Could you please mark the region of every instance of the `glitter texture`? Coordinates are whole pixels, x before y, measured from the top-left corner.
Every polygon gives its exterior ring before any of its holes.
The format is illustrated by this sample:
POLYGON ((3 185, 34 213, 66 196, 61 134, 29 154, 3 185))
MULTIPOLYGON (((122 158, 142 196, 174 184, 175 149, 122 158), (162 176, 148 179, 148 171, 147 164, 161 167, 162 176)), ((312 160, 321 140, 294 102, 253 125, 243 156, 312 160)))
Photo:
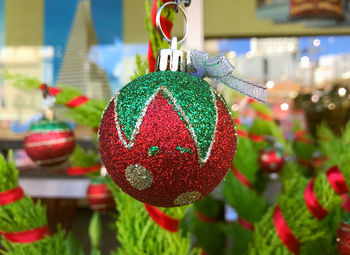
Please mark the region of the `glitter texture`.
POLYGON ((70 127, 67 123, 55 119, 51 120, 45 119, 41 119, 35 123, 31 125, 29 133, 30 132, 42 132, 40 133, 49 132, 62 132, 66 131, 68 132, 72 131, 70 127))
POLYGON ((188 153, 192 153, 191 149, 189 148, 182 148, 181 146, 177 146, 176 149, 180 151, 182 154, 187 152, 188 153))
POLYGON ((155 155, 158 155, 156 154, 160 151, 159 147, 155 146, 151 146, 153 147, 150 147, 148 154, 149 157, 151 157, 155 155))
POLYGON ((180 195, 174 200, 174 204, 179 206, 186 205, 192 203, 196 201, 201 198, 201 193, 199 192, 193 191, 195 192, 187 192, 180 195))
POLYGON ((234 124, 229 112, 222 101, 214 92, 207 83, 187 74, 179 73, 161 72, 151 75, 147 75, 130 83, 110 102, 103 115, 99 132, 99 143, 101 156, 112 179, 123 191, 135 198, 150 205, 166 207, 179 206, 175 201, 180 195, 190 192, 197 192, 201 195, 197 199, 205 197, 219 185, 229 169, 233 159, 236 147, 236 140, 234 124), (132 186, 126 177, 126 170, 129 165, 141 165, 151 173, 153 179, 151 187, 143 190, 139 190, 132 186), (202 143, 198 147, 200 137, 205 138, 205 161, 201 161, 199 149, 204 148, 202 143), (154 146, 159 147, 159 152, 151 157, 149 155, 150 149, 154 146), (131 127, 130 134, 126 134, 127 126, 131 127), (129 84, 133 84, 133 89, 129 89, 129 84), (197 144, 194 135, 199 139, 197 144), (137 126, 137 133, 133 130, 137 126), (148 106, 144 107, 147 101, 148 106), (208 132, 212 127, 213 131, 208 132), (120 123, 116 122, 120 118, 120 123), (188 150, 183 151, 178 148, 188 150), (135 124, 139 121, 139 125, 135 124))
POLYGON ((55 120, 50 120, 42 119, 32 125, 24 140, 24 148, 29 157, 36 163, 39 165, 49 165, 59 163, 66 160, 73 151, 75 146, 75 142, 74 133, 67 124, 61 121, 55 120))
POLYGON ((118 101, 116 106, 123 132, 126 138, 130 140, 133 132, 142 110, 148 99, 161 87, 165 87, 172 95, 178 104, 183 110, 188 118, 192 126, 197 137, 199 146, 201 149, 201 157, 204 158, 209 148, 215 129, 215 120, 216 114, 213 94, 212 94, 210 85, 204 81, 186 73, 178 72, 165 71, 163 72, 157 72, 148 74, 133 81, 123 88, 118 95, 118 101))
POLYGON ((136 165, 131 165, 126 168, 125 175, 127 181, 129 181, 130 185, 139 190, 143 190, 147 188, 151 187, 153 178, 152 174, 145 168, 141 165, 135 164, 136 165))

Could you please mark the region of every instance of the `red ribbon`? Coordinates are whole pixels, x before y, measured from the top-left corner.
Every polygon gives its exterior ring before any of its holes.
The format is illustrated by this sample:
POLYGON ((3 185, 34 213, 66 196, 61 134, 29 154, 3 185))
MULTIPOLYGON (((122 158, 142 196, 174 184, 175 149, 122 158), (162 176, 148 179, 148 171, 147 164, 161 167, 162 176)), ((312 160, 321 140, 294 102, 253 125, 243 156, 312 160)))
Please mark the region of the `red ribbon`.
POLYGON ((308 133, 306 131, 302 130, 298 131, 297 131, 294 136, 296 141, 305 143, 310 144, 313 142, 308 138, 304 136, 308 133))
POLYGON ((253 134, 250 134, 250 137, 252 141, 257 142, 263 142, 264 141, 264 137, 256 134, 251 133, 253 134))
POLYGON ((30 230, 18 232, 14 232, 8 233, 0 231, 4 238, 13 243, 19 243, 23 244, 35 242, 43 239, 47 236, 51 235, 49 228, 46 226, 42 226, 44 227, 41 227, 30 230))
POLYGON ((276 206, 274 211, 273 218, 274 225, 277 233, 280 238, 289 251, 297 255, 300 249, 300 243, 295 237, 288 226, 285 220, 279 207, 280 206, 276 206))
POLYGON ((313 164, 308 160, 301 159, 297 159, 297 161, 300 165, 307 166, 305 167, 309 168, 309 170, 313 172, 315 170, 313 164))
POLYGON ((65 104, 68 107, 72 108, 80 106, 83 104, 85 104, 88 100, 89 102, 89 98, 86 98, 88 97, 81 95, 83 96, 79 96, 75 98, 74 98, 65 104))
MULTIPOLYGON (((80 106, 84 104, 88 101, 89 101, 89 98, 83 95, 82 95, 74 98, 65 104, 67 107, 71 107, 72 108, 80 106)), ((56 96, 63 91, 60 88, 50 87, 49 88, 46 84, 42 84, 38 87, 42 90, 44 90, 48 89, 49 94, 54 95, 52 96, 56 96)))
POLYGON ((304 200, 307 208, 311 214, 319 220, 322 220, 328 213, 328 211, 322 207, 322 206, 319 202, 314 190, 314 184, 315 178, 312 178, 306 187, 304 193, 304 200))
MULTIPOLYGON (((165 35, 169 38, 170 38, 171 31, 172 29, 173 23, 165 17, 164 16, 160 16, 160 23, 164 32, 165 35)), ((151 42, 152 41, 149 41, 148 48, 148 60, 149 70, 150 72, 154 72, 155 70, 155 57, 153 53, 151 42)), ((151 16, 152 23, 155 29, 157 30, 156 25, 156 15, 158 10, 157 3, 159 1, 155 0, 152 7, 151 16)), ((172 0, 162 0, 162 3, 165 3, 170 1, 172 0)))
POLYGON ((152 47, 151 42, 152 41, 149 41, 148 46, 148 60, 149 70, 150 72, 154 72, 155 70, 156 61, 155 58, 152 47))
POLYGON ((17 201, 21 199, 25 196, 23 189, 20 187, 18 187, 7 191, 1 192, 0 193, 0 206, 3 206, 17 201))
POLYGON ((156 223, 161 227, 166 230, 170 232, 177 232, 179 228, 180 220, 177 219, 169 216, 157 208, 153 206, 146 204, 144 204, 145 208, 147 211, 152 220, 156 223))
POLYGON ((53 87, 49 87, 45 84, 42 84, 38 87, 42 90, 46 90, 48 87, 48 93, 54 96, 58 95, 61 91, 61 89, 59 88, 53 87))
POLYGON ((243 137, 248 138, 249 136, 247 132, 243 130, 239 130, 241 129, 237 130, 237 135, 243 137))
POLYGON ((248 221, 240 217, 239 216, 237 222, 243 227, 249 230, 254 231, 254 225, 248 221))
POLYGON ((261 113, 263 112, 259 112, 258 111, 257 116, 264 120, 269 121, 273 122, 271 121, 273 121, 273 117, 267 114, 261 113))
MULTIPOLYGON (((171 32, 173 24, 172 22, 165 17, 164 16, 160 16, 160 23, 165 35, 169 38, 171 37, 171 32)), ((151 16, 152 23, 155 29, 157 29, 156 22, 156 15, 158 10, 157 3, 159 1, 155 0, 152 7, 151 16)), ((172 0, 162 0, 162 3, 170 2, 172 0)))
POLYGON ((214 218, 209 217, 205 215, 199 211, 197 209, 196 214, 196 215, 201 221, 209 223, 215 223, 216 221, 216 219, 214 218))
POLYGON ((238 170, 238 169, 234 167, 231 169, 236 178, 244 185, 248 188, 251 189, 252 189, 252 185, 248 179, 239 171, 238 170))
POLYGON ((254 99, 250 98, 248 98, 248 102, 249 104, 256 103, 256 101, 254 99))
POLYGON ((78 175, 85 175, 85 174, 93 172, 99 170, 101 168, 101 164, 97 164, 99 165, 95 165, 88 167, 69 167, 67 171, 69 176, 78 175))
POLYGON ((348 193, 348 188, 345 179, 337 165, 331 167, 326 171, 326 175, 329 183, 333 190, 340 195, 348 193))
POLYGON ((347 212, 349 213, 350 211, 350 199, 348 195, 347 194, 343 194, 342 197, 344 200, 343 205, 342 203, 342 208, 347 212))

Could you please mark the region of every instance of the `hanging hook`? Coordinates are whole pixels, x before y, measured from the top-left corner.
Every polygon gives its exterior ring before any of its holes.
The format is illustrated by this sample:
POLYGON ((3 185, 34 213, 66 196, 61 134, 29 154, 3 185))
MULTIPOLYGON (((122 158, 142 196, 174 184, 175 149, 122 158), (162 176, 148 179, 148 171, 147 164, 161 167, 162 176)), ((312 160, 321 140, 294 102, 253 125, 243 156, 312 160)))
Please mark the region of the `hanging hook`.
POLYGON ((160 18, 163 8, 167 6, 168 5, 174 5, 174 7, 178 7, 181 11, 183 13, 186 26, 183 38, 178 41, 179 44, 183 42, 186 38, 187 37, 188 29, 187 16, 185 11, 183 7, 182 6, 177 4, 178 3, 174 1, 172 2, 167 2, 162 5, 158 10, 156 16, 156 26, 158 31, 161 35, 165 41, 167 41, 170 45, 171 41, 171 38, 168 38, 165 34, 161 26, 160 18))

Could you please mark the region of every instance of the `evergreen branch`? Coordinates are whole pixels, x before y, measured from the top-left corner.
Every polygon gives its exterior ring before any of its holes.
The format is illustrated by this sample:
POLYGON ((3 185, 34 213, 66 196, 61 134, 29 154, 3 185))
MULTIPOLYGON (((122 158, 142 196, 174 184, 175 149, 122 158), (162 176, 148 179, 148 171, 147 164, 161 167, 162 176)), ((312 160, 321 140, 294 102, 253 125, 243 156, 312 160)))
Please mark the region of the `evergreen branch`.
MULTIPOLYGON (((182 232, 173 233, 166 231, 156 224, 149 216, 142 203, 136 200, 124 193, 120 191, 118 187, 109 179, 108 185, 111 190, 116 202, 119 215, 116 224, 118 231, 117 238, 121 245, 113 254, 118 255, 124 255, 128 254, 143 255, 162 254, 171 255, 176 254, 183 255, 192 254, 190 255, 200 254, 198 250, 196 249, 191 250, 189 234, 182 236, 182 232)), ((163 211, 174 217, 178 215, 182 217, 186 210, 186 208, 176 208, 172 209, 163 209, 163 211)))
MULTIPOLYGON (((234 208, 239 216, 253 224, 259 221, 263 216, 267 208, 267 201, 254 190, 246 186, 231 173, 229 173, 225 180, 223 188, 223 195, 227 203, 234 208)), ((258 153, 254 146, 254 142, 248 138, 240 137, 239 143, 233 163, 233 166, 252 184, 256 183, 259 171, 257 162, 258 158, 258 153)), ((235 254, 241 254, 247 250, 248 245, 252 238, 252 231, 244 228, 238 223, 234 223, 225 227, 226 231, 233 240, 236 245, 233 246, 233 250, 235 254)), ((239 125, 238 129, 246 131, 246 129, 243 125, 239 125)))
POLYGON ((6 162, 6 160, 2 154, 0 154, 0 174, 1 178, 0 179, 0 192, 2 192, 10 190, 18 187, 18 172, 16 168, 15 163, 13 159, 13 154, 11 150, 9 153, 9 162, 6 162))
POLYGON ((70 165, 75 166, 86 168, 92 166, 96 165, 100 163, 99 156, 100 155, 91 150, 89 151, 85 151, 81 146, 77 145, 76 145, 75 149, 72 155, 69 157, 70 165))
POLYGON ((131 80, 134 80, 139 77, 147 74, 148 69, 148 65, 147 60, 142 60, 140 55, 138 54, 136 54, 136 63, 137 69, 134 73, 134 76, 131 77, 131 80))
MULTIPOLYGON (((0 231, 7 233, 24 231, 33 229, 47 225, 46 212, 46 207, 39 202, 35 204, 29 196, 27 196, 15 202, 0 207, 0 231)), ((12 243, 3 238, 1 240, 1 244, 5 247, 6 251, 0 251, 1 254, 6 255, 38 255, 42 254, 49 255, 66 255, 64 244, 63 232, 60 230, 56 235, 46 237, 39 241, 27 244, 12 243)), ((1 191, 12 189, 18 186, 18 171, 15 167, 12 158, 12 154, 10 154, 10 161, 7 163, 2 155, 0 155, 0 183, 1 191)))
POLYGON ((49 237, 47 237, 39 241, 33 243, 25 244, 21 244, 11 243, 4 239, 3 238, 1 243, 5 250, 0 250, 0 254, 5 255, 67 255, 64 244, 64 232, 60 230, 57 233, 49 237))
MULTIPOLYGON (((302 244, 315 241, 329 236, 329 231, 327 218, 332 216, 331 214, 321 221, 317 220, 307 209, 303 196, 308 180, 297 173, 296 166, 292 164, 289 164, 285 167, 289 167, 289 174, 293 173, 291 178, 284 182, 284 186, 285 192, 278 199, 278 203, 281 209, 284 218, 287 224, 296 238, 302 244)), ((290 254, 279 238, 274 227, 272 218, 274 208, 270 208, 268 212, 260 222, 256 225, 253 240, 249 247, 248 254, 290 254)), ((337 210, 341 205, 343 200, 331 187, 324 173, 320 173, 316 178, 314 186, 314 190, 319 202, 324 208, 330 212, 337 210)), ((348 185, 350 184, 350 164, 348 160, 350 153, 341 156, 338 165, 348 185)), ((299 254, 306 254, 303 246, 299 254)))

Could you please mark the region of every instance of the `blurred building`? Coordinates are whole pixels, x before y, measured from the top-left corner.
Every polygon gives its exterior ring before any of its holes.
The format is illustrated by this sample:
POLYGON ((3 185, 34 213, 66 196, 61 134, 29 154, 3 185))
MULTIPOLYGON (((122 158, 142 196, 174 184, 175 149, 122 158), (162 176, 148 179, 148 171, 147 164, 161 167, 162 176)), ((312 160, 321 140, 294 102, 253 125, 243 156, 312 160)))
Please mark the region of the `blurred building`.
POLYGON ((275 82, 279 82, 287 80, 295 80, 295 73, 297 66, 298 39, 294 37, 290 38, 252 38, 250 41, 250 51, 245 55, 238 56, 235 64, 240 75, 260 83, 265 83, 271 80, 275 82))
POLYGON ((342 55, 327 55, 321 56, 318 62, 318 66, 315 70, 315 83, 318 84, 323 84, 328 83, 341 78, 347 78, 348 73, 350 70, 350 54, 344 54, 342 55))
POLYGON ((58 84, 65 84, 76 88, 89 97, 99 99, 106 99, 110 97, 111 93, 106 73, 94 63, 89 60, 89 51, 92 46, 98 44, 96 34, 91 19, 90 4, 90 0, 80 1, 75 15, 73 24, 64 54, 62 65, 58 77, 58 84))
MULTIPOLYGON (((47 55, 49 51, 45 48, 32 46, 14 46, 0 49, 0 61, 10 73, 16 73, 41 79, 44 77, 43 69, 49 76, 50 68, 46 64, 47 55)), ((41 108, 42 101, 40 92, 35 90, 29 90, 19 89, 12 86, 6 86, 5 84, 13 81, 1 81, 0 88, 0 120, 11 120, 16 119, 25 120, 30 118, 38 112, 41 108)))

